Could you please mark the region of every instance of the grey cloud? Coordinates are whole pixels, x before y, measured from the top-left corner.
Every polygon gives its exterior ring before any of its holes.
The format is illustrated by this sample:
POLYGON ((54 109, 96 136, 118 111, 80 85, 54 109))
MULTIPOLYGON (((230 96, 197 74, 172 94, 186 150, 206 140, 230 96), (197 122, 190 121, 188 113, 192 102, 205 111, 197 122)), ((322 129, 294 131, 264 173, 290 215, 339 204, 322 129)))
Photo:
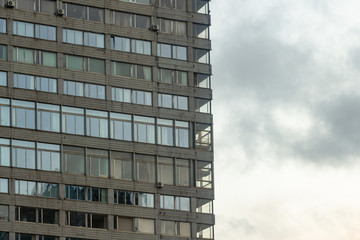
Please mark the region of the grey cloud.
POLYGON ((266 18, 262 20, 251 22, 245 24, 239 23, 237 27, 217 41, 226 42, 226 47, 221 48, 221 53, 215 50, 213 55, 214 63, 214 75, 217 80, 222 82, 214 82, 215 88, 224 88, 228 91, 236 90, 241 93, 251 93, 257 95, 257 97, 268 101, 272 100, 296 97, 303 86, 309 83, 308 75, 314 72, 312 58, 313 51, 305 44, 301 46, 288 45, 275 38, 274 34, 281 27, 280 23, 281 15, 275 16, 277 12, 268 17, 275 21, 270 21, 266 18), (220 81, 225 78, 227 81, 220 81))
MULTIPOLYGON (((269 144, 278 154, 280 159, 295 158, 313 162, 337 164, 341 162, 346 164, 345 158, 360 154, 360 148, 356 146, 360 139, 360 114, 356 109, 359 104, 359 96, 344 95, 328 100, 322 100, 322 95, 338 96, 336 85, 344 83, 342 77, 334 70, 317 62, 313 56, 317 50, 313 45, 306 43, 295 45, 289 45, 276 38, 276 33, 286 22, 283 16, 278 10, 274 13, 270 13, 262 19, 250 20, 245 23, 239 23, 237 27, 226 36, 219 37, 213 41, 226 42, 226 47, 222 47, 220 52, 215 51, 213 55, 214 63, 214 94, 217 105, 230 107, 229 125, 237 127, 226 132, 232 139, 225 143, 237 142, 244 148, 250 161, 254 161, 259 153, 259 146, 269 144), (327 133, 320 133, 317 129, 313 129, 307 138, 296 142, 292 139, 287 139, 286 129, 279 128, 270 115, 270 111, 277 107, 281 107, 281 104, 299 106, 304 107, 320 121, 326 123, 327 133), (260 107, 247 112, 236 112, 237 106, 243 103, 235 101, 245 96, 260 107), (229 106, 230 101, 234 106, 229 106)), ((351 61, 355 67, 360 66, 360 49, 354 49, 349 54, 351 61)), ((314 3, 324 14, 328 7, 324 4, 319 5, 314 3)))
POLYGON ((294 152, 302 156, 306 159, 312 159, 320 161, 326 160, 336 164, 341 163, 346 163, 346 158, 360 155, 360 149, 359 145, 360 141, 360 113, 359 109, 360 105, 360 95, 352 95, 341 95, 330 100, 319 103, 314 110, 314 113, 326 124, 327 132, 326 134, 321 134, 315 130, 309 139, 305 142, 293 146, 294 152))

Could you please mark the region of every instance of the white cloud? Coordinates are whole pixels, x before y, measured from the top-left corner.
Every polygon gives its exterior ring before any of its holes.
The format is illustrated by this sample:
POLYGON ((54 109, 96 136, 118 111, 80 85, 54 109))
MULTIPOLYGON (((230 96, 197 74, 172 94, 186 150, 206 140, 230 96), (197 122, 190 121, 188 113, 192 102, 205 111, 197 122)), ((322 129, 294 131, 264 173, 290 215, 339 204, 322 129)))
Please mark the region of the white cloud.
POLYGON ((360 179, 359 170, 360 149, 357 145, 360 140, 360 96, 358 92, 360 88, 360 18, 357 11, 360 6, 358 1, 316 0, 256 0, 212 0, 213 69, 215 141, 216 212, 217 216, 216 239, 271 240, 323 240, 357 240, 360 235, 357 219, 360 213, 360 195, 356 190, 356 184, 360 179))

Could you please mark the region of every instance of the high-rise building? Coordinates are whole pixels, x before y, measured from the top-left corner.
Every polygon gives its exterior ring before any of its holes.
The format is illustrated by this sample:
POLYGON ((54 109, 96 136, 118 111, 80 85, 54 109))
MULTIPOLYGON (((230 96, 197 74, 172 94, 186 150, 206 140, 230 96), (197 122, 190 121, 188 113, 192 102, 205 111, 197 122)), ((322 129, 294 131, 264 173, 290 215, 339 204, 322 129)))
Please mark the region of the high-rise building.
POLYGON ((213 156, 210 76, 211 72, 209 28, 210 24, 209 1, 201 0, 0 0, 0 240, 69 240, 122 239, 126 240, 185 239, 213 239, 214 216, 213 211, 214 188, 213 181, 213 156))

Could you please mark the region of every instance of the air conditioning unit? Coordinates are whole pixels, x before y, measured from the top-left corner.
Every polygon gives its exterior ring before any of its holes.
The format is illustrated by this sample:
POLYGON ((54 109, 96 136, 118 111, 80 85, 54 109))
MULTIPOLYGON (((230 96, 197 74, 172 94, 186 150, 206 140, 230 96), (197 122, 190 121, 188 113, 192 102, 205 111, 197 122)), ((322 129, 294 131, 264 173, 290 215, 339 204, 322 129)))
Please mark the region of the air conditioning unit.
POLYGON ((59 16, 63 16, 65 12, 64 13, 64 9, 57 9, 56 15, 59 16))
POLYGON ((5 6, 8 8, 14 8, 15 6, 15 2, 10 0, 8 1, 7 1, 5 6))
POLYGON ((163 188, 164 186, 165 185, 161 182, 157 182, 157 187, 159 188, 163 188))
POLYGON ((151 24, 150 30, 155 32, 159 31, 159 25, 154 25, 156 24, 152 25, 151 24))

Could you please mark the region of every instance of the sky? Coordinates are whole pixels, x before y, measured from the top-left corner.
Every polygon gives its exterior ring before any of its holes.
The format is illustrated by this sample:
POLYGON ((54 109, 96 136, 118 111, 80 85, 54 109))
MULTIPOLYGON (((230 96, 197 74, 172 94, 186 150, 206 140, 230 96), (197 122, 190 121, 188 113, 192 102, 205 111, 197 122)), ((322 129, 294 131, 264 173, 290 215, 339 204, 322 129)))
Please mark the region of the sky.
POLYGON ((360 240, 360 142, 360 1, 350 0, 212 0, 210 7, 212 20, 211 33, 212 46, 211 59, 213 74, 212 78, 215 149, 215 211, 216 217, 215 238, 219 240, 360 240))

